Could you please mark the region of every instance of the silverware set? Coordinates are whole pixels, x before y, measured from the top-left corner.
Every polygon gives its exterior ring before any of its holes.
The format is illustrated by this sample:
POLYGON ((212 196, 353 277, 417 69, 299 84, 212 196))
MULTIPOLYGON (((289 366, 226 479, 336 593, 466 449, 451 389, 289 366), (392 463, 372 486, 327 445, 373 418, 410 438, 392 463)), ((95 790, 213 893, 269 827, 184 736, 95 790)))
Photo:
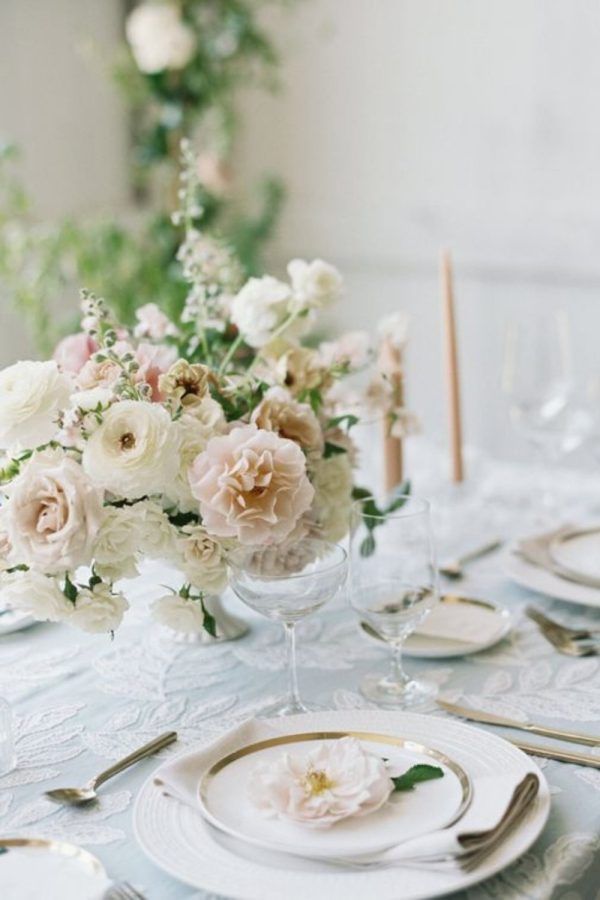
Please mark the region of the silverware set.
POLYGON ((526 615, 537 624, 542 634, 559 652, 572 657, 582 657, 600 655, 600 630, 586 629, 577 629, 562 625, 549 617, 533 606, 529 605, 525 610, 526 615))
POLYGON ((145 900, 144 895, 139 892, 128 882, 121 882, 113 885, 103 894, 102 900, 145 900))
POLYGON ((438 568, 440 574, 449 579, 458 580, 464 577, 465 573, 464 569, 467 564, 493 552, 498 549, 502 544, 501 539, 495 539, 464 553, 460 556, 441 564, 438 568))

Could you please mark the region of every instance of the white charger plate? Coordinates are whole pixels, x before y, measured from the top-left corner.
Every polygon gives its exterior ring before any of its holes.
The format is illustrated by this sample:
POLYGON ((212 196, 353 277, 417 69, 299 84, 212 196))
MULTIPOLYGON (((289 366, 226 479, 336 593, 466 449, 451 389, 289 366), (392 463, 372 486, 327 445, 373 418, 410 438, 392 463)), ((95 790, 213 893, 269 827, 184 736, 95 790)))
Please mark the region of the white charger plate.
POLYGON ((600 581, 600 526, 573 530, 552 542, 550 549, 550 553, 553 559, 566 570, 579 576, 600 581))
POLYGON ((499 872, 526 852, 542 831, 550 809, 549 789, 543 774, 525 754, 497 736, 465 724, 438 717, 378 710, 351 710, 315 713, 278 720, 276 726, 281 733, 317 731, 362 731, 401 735, 439 750, 461 765, 473 779, 481 775, 508 772, 518 775, 534 771, 540 779, 540 791, 528 814, 475 872, 433 871, 395 866, 362 870, 340 868, 322 861, 304 859, 261 849, 223 834, 206 822, 201 813, 165 795, 152 776, 142 787, 133 810, 134 834, 143 851, 157 865, 175 878, 197 888, 238 900, 329 900, 363 900, 366 896, 381 900, 420 900, 437 897, 469 887, 499 872))
MULTIPOLYGON (((591 607, 600 608, 600 590, 569 581, 558 576, 547 570, 528 562, 513 552, 509 552, 504 561, 504 569, 506 576, 519 585, 540 594, 571 603, 579 604, 591 607)), ((516 545, 512 549, 516 549, 516 545)))
POLYGON ((43 894, 44 900, 98 900, 110 886, 110 882, 100 861, 88 851, 69 843, 39 838, 0 838, 0 896, 9 900, 38 900, 43 894))
POLYGON ((35 624, 37 620, 28 613, 18 610, 3 611, 0 617, 0 635, 8 634, 26 629, 35 624))
POLYGON ((341 821, 330 829, 310 829, 290 822, 263 817, 248 798, 245 787, 251 780, 256 766, 274 761, 286 753, 304 757, 325 739, 340 740, 347 732, 314 732, 274 737, 252 744, 207 764, 205 773, 200 775, 199 804, 208 820, 224 832, 258 846, 295 855, 319 858, 354 858, 361 853, 376 853, 405 840, 449 826, 463 815, 472 800, 472 786, 468 775, 460 766, 438 751, 393 735, 358 733, 354 735, 366 750, 389 760, 400 773, 417 764, 437 765, 445 772, 443 778, 420 784, 413 791, 396 794, 380 809, 370 815, 341 821))

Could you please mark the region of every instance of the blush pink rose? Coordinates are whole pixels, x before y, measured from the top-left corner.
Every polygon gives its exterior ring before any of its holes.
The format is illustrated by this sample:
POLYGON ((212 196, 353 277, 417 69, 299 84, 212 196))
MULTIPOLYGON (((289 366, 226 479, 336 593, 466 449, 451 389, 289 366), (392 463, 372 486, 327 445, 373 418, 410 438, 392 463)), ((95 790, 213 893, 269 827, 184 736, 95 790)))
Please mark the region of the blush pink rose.
POLYGON ((176 348, 163 345, 156 345, 148 343, 140 343, 135 353, 135 357, 140 367, 136 376, 136 380, 148 383, 152 391, 151 397, 154 402, 161 402, 164 398, 160 391, 158 384, 160 376, 168 371, 177 358, 176 348))
POLYGON ((61 371, 73 374, 78 374, 91 356, 98 348, 96 343, 90 336, 83 332, 69 335, 62 339, 57 345, 53 353, 53 357, 61 371))
POLYGON ((314 496, 314 490, 307 476, 304 454, 295 442, 252 425, 243 425, 234 428, 229 434, 212 438, 190 466, 189 479, 192 493, 199 502, 204 525, 208 532, 220 537, 235 537, 244 545, 266 545, 281 542, 291 533, 299 519, 310 507, 314 496))

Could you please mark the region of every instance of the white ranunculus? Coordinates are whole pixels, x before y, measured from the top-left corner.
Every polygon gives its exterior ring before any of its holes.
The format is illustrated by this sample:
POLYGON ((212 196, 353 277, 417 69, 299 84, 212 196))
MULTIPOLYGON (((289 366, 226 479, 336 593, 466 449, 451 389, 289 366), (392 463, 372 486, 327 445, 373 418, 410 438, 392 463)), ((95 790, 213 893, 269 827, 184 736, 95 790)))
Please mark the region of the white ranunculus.
POLYGON ((155 601, 152 605, 152 617, 161 624, 181 633, 198 633, 203 630, 204 616, 201 605, 198 600, 184 598, 177 594, 168 594, 155 601))
POLYGON ((177 531, 170 522, 168 517, 160 505, 153 501, 145 501, 138 504, 142 518, 140 546, 144 553, 152 559, 171 560, 175 553, 175 542, 177 535, 177 531))
POLYGON ((144 516, 139 503, 131 506, 116 507, 112 506, 105 507, 102 522, 93 547, 93 553, 95 569, 101 577, 114 581, 124 578, 132 578, 138 575, 137 563, 140 553, 142 536, 144 532, 144 516))
POLYGON ((344 453, 316 461, 311 470, 311 478, 315 492, 313 510, 317 521, 320 527, 322 536, 327 540, 337 542, 348 533, 352 499, 352 492, 353 480, 352 469, 348 453, 344 453))
POLYGON ((195 51, 196 39, 193 31, 182 19, 176 4, 168 2, 145 2, 133 10, 127 19, 126 28, 126 35, 138 68, 147 75, 167 70, 176 70, 184 68, 191 59, 195 51))
POLYGON ((1 601, 10 608, 18 609, 31 614, 37 619, 44 621, 63 621, 69 618, 73 609, 72 603, 65 597, 55 579, 34 570, 18 571, 3 576, 1 583, 0 594, 1 601))
POLYGON ((382 807, 388 799, 394 787, 384 762, 381 758, 364 750, 359 741, 351 736, 331 741, 324 741, 308 754, 284 753, 277 761, 261 764, 255 768, 248 783, 248 794, 254 805, 267 817, 275 817, 313 828, 326 828, 343 819, 367 815, 382 807))
POLYGON ((137 499, 145 495, 162 493, 175 476, 178 456, 178 434, 165 407, 142 401, 126 400, 114 404, 104 415, 103 422, 90 438, 85 447, 82 459, 83 468, 96 485, 127 499, 137 499))
POLYGON ((91 560, 92 546, 97 534, 102 517, 103 492, 95 487, 77 462, 60 449, 52 450, 48 449, 34 455, 7 490, 8 498, 4 519, 12 549, 11 554, 16 563, 24 563, 47 574, 57 574, 88 564, 91 560))
POLYGON ((341 296, 343 289, 343 281, 340 272, 332 265, 319 259, 309 262, 299 259, 294 259, 289 263, 287 268, 291 281, 294 298, 293 303, 295 309, 320 309, 333 303, 341 296))
POLYGON ((289 313, 289 306, 291 298, 291 292, 288 285, 271 276, 265 276, 261 278, 251 277, 234 299, 232 304, 231 319, 243 336, 246 343, 255 348, 263 347, 271 338, 274 332, 282 325, 289 313))
POLYGON ((184 413, 174 424, 179 438, 179 462, 177 474, 167 490, 168 497, 175 503, 181 512, 198 512, 198 501, 193 497, 188 477, 189 468, 194 460, 205 448, 211 438, 224 432, 226 427, 226 421, 221 406, 210 397, 206 397, 188 413, 184 413))
POLYGON ((109 584, 101 581, 91 589, 83 588, 79 590, 74 608, 67 623, 84 631, 92 633, 115 631, 121 623, 123 616, 129 605, 123 595, 119 593, 113 593, 109 584))
POLYGON ((14 449, 36 447, 49 441, 58 432, 57 419, 59 411, 67 406, 72 388, 72 383, 68 376, 60 372, 55 361, 20 361, 0 371, 0 447, 14 449))
POLYGON ((177 550, 179 557, 179 562, 185 578, 194 588, 211 593, 220 593, 227 584, 227 568, 222 546, 213 538, 209 534, 203 526, 187 525, 182 530, 182 534, 177 541, 177 550))

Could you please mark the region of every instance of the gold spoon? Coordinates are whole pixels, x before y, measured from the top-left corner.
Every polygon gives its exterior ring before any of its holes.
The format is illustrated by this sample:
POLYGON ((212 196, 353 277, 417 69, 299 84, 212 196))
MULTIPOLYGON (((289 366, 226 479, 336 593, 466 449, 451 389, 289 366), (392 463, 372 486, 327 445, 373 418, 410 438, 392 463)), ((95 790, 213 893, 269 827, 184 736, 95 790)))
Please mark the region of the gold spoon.
POLYGON ((56 803, 76 806, 86 804, 97 798, 96 788, 115 775, 121 772, 138 761, 166 747, 177 739, 177 733, 173 731, 165 733, 139 748, 124 758, 91 779, 83 787, 59 788, 45 792, 45 796, 56 803))

